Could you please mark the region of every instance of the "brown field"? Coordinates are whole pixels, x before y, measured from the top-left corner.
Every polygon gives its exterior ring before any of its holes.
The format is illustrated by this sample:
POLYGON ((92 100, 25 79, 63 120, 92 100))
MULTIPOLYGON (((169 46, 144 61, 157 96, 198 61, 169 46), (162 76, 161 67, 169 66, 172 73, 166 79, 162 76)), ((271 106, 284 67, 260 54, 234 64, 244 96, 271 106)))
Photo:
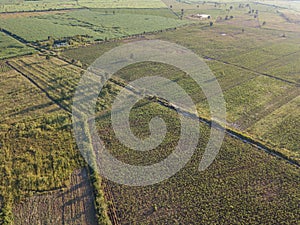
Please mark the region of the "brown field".
POLYGON ((93 191, 89 179, 88 174, 86 169, 76 170, 71 176, 69 187, 64 189, 55 191, 42 195, 38 195, 25 199, 19 204, 15 205, 13 210, 14 214, 14 221, 16 225, 21 225, 28 224, 32 225, 39 224, 44 224, 55 225, 53 224, 92 225, 97 224, 95 215, 93 191))

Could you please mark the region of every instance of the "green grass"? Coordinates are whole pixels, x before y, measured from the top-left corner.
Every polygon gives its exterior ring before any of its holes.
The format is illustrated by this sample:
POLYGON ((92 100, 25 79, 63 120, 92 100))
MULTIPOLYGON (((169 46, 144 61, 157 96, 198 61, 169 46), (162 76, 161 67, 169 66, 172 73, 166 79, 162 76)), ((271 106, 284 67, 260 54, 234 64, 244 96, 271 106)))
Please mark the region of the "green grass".
POLYGON ((83 63, 84 67, 86 68, 90 65, 99 57, 106 52, 110 50, 115 47, 119 46, 121 44, 118 42, 103 42, 105 43, 91 45, 77 48, 69 49, 66 50, 62 52, 62 56, 63 56, 69 59, 74 59, 78 60, 83 63))
POLYGON ((280 57, 273 61, 269 62, 258 68, 259 71, 273 75, 277 77, 285 79, 289 81, 294 82, 299 84, 300 82, 300 76, 299 72, 300 70, 300 66, 297 59, 299 59, 300 55, 299 44, 294 44, 294 50, 284 56, 280 57))
MULTIPOLYGON (((200 221, 204 224, 296 224, 299 220, 299 173, 298 168, 265 153, 239 140, 226 137, 220 152, 215 161, 208 170, 200 173, 197 169, 208 139, 209 130, 207 126, 201 125, 200 130, 201 134, 199 144, 191 161, 177 174, 164 182, 148 187, 128 187, 92 177, 97 199, 101 210, 103 199, 102 184, 112 191, 113 197, 108 199, 108 204, 114 204, 121 223, 135 224, 193 224, 200 221)), ((204 24, 178 28, 179 29, 145 36, 150 39, 160 39, 174 42, 185 46, 203 57, 209 57, 206 61, 216 76, 224 92, 227 104, 229 126, 270 145, 291 158, 298 159, 299 155, 299 86, 290 83, 255 73, 262 72, 293 82, 299 82, 299 68, 297 62, 299 46, 299 37, 297 32, 287 34, 287 38, 280 37, 282 30, 274 30, 275 25, 261 29, 238 25, 239 21, 231 20, 229 24, 225 22, 209 27, 204 24)), ((12 205, 21 201, 26 197, 69 186, 69 175, 84 164, 77 149, 72 135, 70 115, 57 107, 54 102, 69 110, 76 85, 83 71, 79 68, 52 57, 46 61, 45 56, 34 55, 7 60, 34 81, 43 91, 36 88, 25 78, 2 62, 0 64, 0 111, 1 115, 0 136, 1 143, 0 160, 0 204, 1 208, 0 223, 13 217, 12 205)), ((124 162, 143 165, 159 162, 170 154, 176 145, 180 134, 180 122, 175 112, 149 100, 140 101, 131 112, 131 126, 133 133, 142 138, 149 136, 148 122, 156 115, 163 117, 167 125, 168 131, 163 143, 155 150, 141 154, 125 147, 117 140, 111 127, 109 110, 114 99, 121 88, 109 81, 97 104, 97 118, 98 132, 111 153, 124 162)), ((114 16, 111 9, 99 9, 91 11, 73 12, 62 15, 50 15, 27 19, 39 29, 47 25, 55 32, 56 21, 60 27, 54 36, 61 32, 65 35, 69 32, 67 28, 72 27, 74 34, 80 29, 98 33, 90 28, 104 29, 107 33, 118 30, 114 37, 136 31, 143 27, 127 25, 124 18, 133 11, 126 9, 117 9, 114 16), (116 24, 123 29, 112 28, 116 24)), ((181 71, 176 68, 156 63, 139 63, 121 70, 115 75, 125 83, 143 76, 161 75, 174 81, 181 85, 197 104, 200 116, 209 116, 205 99, 199 87, 181 71)), ((86 67, 107 50, 122 44, 121 40, 65 51, 62 55, 81 61, 86 67)), ((163 10, 157 11, 140 9, 128 21, 149 18, 151 27, 160 13, 164 14, 164 21, 176 21, 163 10)), ((47 39, 46 33, 33 33, 32 38, 39 35, 47 39)), ((19 27, 21 35, 27 35, 25 29, 19 27)), ((16 29, 12 21, 9 29, 16 29)))
POLYGON ((299 127, 299 122, 300 124, 299 118, 300 110, 299 112, 300 97, 298 96, 289 102, 265 117, 260 120, 251 127, 247 129, 248 131, 263 140, 266 140, 276 147, 288 149, 292 151, 292 156, 299 159, 300 158, 299 147, 299 136, 296 131, 299 127))
POLYGON ((116 1, 110 0, 109 1, 105 0, 91 1, 93 0, 79 0, 79 5, 91 8, 164 8, 167 6, 160 0, 120 0, 116 1))
POLYGON ((23 44, 17 41, 13 38, 1 32, 0 33, 0 59, 8 58, 23 55, 30 54, 35 52, 35 50, 26 46, 23 44))
POLYGON ((0 0, 0 12, 14 12, 33 11, 37 11, 44 10, 42 11, 51 10, 64 9, 83 8, 87 8, 85 7, 92 8, 164 8, 167 6, 160 0, 150 0, 152 1, 144 0, 120 0, 116 1, 110 0, 100 0, 96 1, 88 0, 65 0, 61 1, 57 0, 51 1, 47 0, 27 1, 12 1, 0 0))
POLYGON ((74 142, 70 128, 70 116, 62 111, 47 98, 45 94, 34 86, 25 78, 14 70, 6 68, 4 72, 1 72, 0 81, 0 112, 1 116, 0 127, 0 135, 1 145, 0 149, 1 161, 0 191, 0 195, 3 202, 1 209, 0 223, 5 224, 13 219, 12 210, 13 205, 20 203, 20 200, 38 193, 42 193, 67 186, 69 178, 74 169, 82 167, 84 164, 74 142))
MULTIPOLYGON (((158 15, 152 15, 155 13, 143 14, 137 13, 138 9, 131 14, 118 13, 114 14, 112 12, 98 11, 83 10, 70 12, 65 14, 48 15, 26 18, 9 18, 0 21, 0 26, 21 37, 28 41, 47 40, 49 36, 56 38, 72 37, 76 35, 89 35, 91 40, 101 40, 124 37, 137 34, 142 34, 146 32, 158 31, 180 26, 189 23, 186 21, 169 17, 165 17, 165 11, 162 16, 158 16, 162 10, 158 9, 158 15), (28 28, 35 27, 32 32, 28 32, 28 28)), ((145 12, 143 9, 141 13, 145 12)))
POLYGON ((1 0, 0 3, 0 12, 17 12, 30 11, 49 10, 62 9, 75 8, 79 8, 82 6, 77 5, 75 0, 65 0, 61 1, 57 0, 52 1, 46 0, 32 1, 21 1, 23 2, 17 1, 11 1, 1 0))
POLYGON ((159 9, 155 8, 151 9, 153 8, 104 8, 106 9, 100 8, 96 8, 94 9, 90 9, 91 11, 100 12, 103 14, 113 14, 114 11, 116 15, 117 14, 138 14, 147 15, 160 16, 165 17, 178 19, 178 17, 168 9, 166 8, 161 8, 159 9))
POLYGON ((32 195, 62 188, 68 186, 71 173, 77 168, 83 167, 84 163, 75 145, 70 128, 70 120, 69 116, 63 113, 50 113, 39 118, 27 119, 5 126, 1 126, 0 131, 1 145, 1 164, 0 168, 1 172, 0 181, 0 194, 4 199, 4 207, 0 210, 5 212, 0 217, 0 221, 3 220, 9 221, 14 217, 10 215, 12 211, 12 206, 19 203, 23 199, 32 195))
POLYGON ((275 101, 279 99, 293 89, 293 85, 285 84, 283 82, 274 80, 264 76, 260 76, 241 85, 235 87, 225 92, 225 99, 227 103, 227 108, 228 114, 227 118, 228 122, 234 122, 242 117, 246 119, 253 117, 255 120, 256 115, 251 113, 258 108, 264 108, 268 103, 274 99, 275 101))

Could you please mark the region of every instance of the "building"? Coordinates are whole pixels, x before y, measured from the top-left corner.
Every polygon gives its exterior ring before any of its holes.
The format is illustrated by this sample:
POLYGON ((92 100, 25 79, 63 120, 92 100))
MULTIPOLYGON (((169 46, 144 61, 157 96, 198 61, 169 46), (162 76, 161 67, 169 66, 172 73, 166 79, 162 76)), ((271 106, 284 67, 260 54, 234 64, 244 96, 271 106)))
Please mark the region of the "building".
POLYGON ((210 15, 204 14, 194 14, 196 15, 192 15, 191 17, 201 19, 209 19, 212 17, 210 15))

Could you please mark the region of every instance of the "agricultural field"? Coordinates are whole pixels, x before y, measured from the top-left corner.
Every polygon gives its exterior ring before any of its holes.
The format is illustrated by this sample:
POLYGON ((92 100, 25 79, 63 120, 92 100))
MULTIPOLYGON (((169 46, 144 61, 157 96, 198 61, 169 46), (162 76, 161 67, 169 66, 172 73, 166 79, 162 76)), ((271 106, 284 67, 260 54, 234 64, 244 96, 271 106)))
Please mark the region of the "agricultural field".
MULTIPOLYGON (((204 124, 201 128, 201 141, 191 161, 181 171, 171 178, 159 184, 146 187, 129 187, 106 181, 113 194, 113 200, 120 223, 131 224, 194 224, 197 220, 207 224, 295 224, 299 218, 298 201, 300 196, 297 188, 299 184, 298 169, 237 140, 227 137, 215 162, 207 171, 199 173, 198 164, 207 141, 208 129, 204 124)), ((173 111, 161 106, 157 103, 144 101, 137 105, 132 111, 131 127, 133 132, 140 137, 150 135, 146 125, 153 116, 161 116, 168 126, 173 128, 167 134, 162 144, 156 149, 150 153, 137 153, 122 146, 114 136, 108 116, 104 114, 98 118, 99 133, 108 148, 118 159, 128 163, 142 165, 151 162, 151 164, 160 161, 166 157, 177 142, 180 131, 179 119, 173 111)))
POLYGON ((54 222, 72 224, 97 224, 96 211, 100 209, 101 205, 96 210, 95 201, 102 202, 95 194, 90 177, 87 171, 78 169, 86 166, 76 146, 71 129, 71 119, 67 109, 68 97, 69 86, 80 74, 80 69, 55 58, 47 59, 43 56, 34 55, 19 58, 20 62, 11 59, 5 63, 1 61, 1 99, 0 99, 2 115, 0 127, 1 171, 0 185, 1 207, 0 224, 8 224, 12 221, 16 224, 22 224, 25 220, 32 224, 53 224, 54 222), (49 83, 55 84, 58 92, 54 92, 49 83), (21 62, 27 65, 27 68, 17 68, 21 62), (61 76, 70 77, 68 81, 61 81, 61 76), (41 68, 44 68, 45 76, 40 76, 42 72, 41 68), (34 208, 36 213, 27 213, 34 208), (46 207, 44 211, 39 211, 41 207, 46 207), (34 65, 36 69, 28 69, 34 65), (64 210, 62 214, 59 204, 64 210))
POLYGON ((94 207, 93 187, 91 186, 88 173, 86 169, 79 169, 72 173, 68 186, 61 190, 53 191, 43 195, 38 195, 27 198, 20 203, 15 205, 13 209, 14 218, 14 222, 16 225, 31 224, 72 224, 93 225, 97 225, 96 216, 95 218, 96 213, 94 207))
POLYGON ((141 10, 141 15, 137 10, 130 12, 130 10, 121 10, 117 11, 111 10, 107 11, 87 10, 74 11, 66 13, 52 14, 33 17, 19 18, 8 18, 0 21, 0 27, 7 30, 16 35, 30 42, 41 41, 47 40, 49 36, 58 39, 76 36, 79 35, 87 36, 89 40, 104 40, 125 37, 132 35, 141 34, 148 32, 159 31, 184 25, 190 22, 184 20, 180 20, 167 11, 158 9, 156 16, 151 9, 148 14, 143 12, 148 10, 141 10), (35 27, 32 32, 28 32, 28 27, 35 27))
POLYGON ((70 93, 73 93, 75 87, 80 77, 80 69, 74 65, 70 65, 62 61, 55 58, 48 59, 44 56, 33 55, 35 56, 30 56, 16 59, 12 59, 7 63, 16 70, 33 81, 33 82, 50 100, 58 105, 63 109, 69 109, 70 105, 71 98, 70 93))
MULTIPOLYGON (((284 6, 282 1, 261 1, 254 3, 220 0, 216 2, 172 0, 136 0, 101 1, 84 0, 44 1, 0 0, 0 12, 13 12, 0 14, 0 81, 0 224, 152 224, 298 224, 300 220, 299 202, 300 198, 299 185, 300 143, 298 132, 300 124, 300 69, 299 65, 300 49, 300 31, 298 5, 295 0, 284 6), (227 108, 227 119, 225 139, 217 157, 207 170, 199 172, 198 167, 209 139, 210 126, 201 122, 199 142, 192 158, 178 173, 163 182, 144 187, 131 187, 115 183, 101 176, 84 160, 78 147, 87 143, 76 143, 71 119, 73 96, 80 79, 90 65, 100 56, 111 49, 130 42, 155 39, 167 41, 184 46, 199 55, 210 68, 222 88, 227 108), (195 19, 190 16, 197 13, 209 14, 213 17, 208 20, 195 19), (55 42, 68 41, 67 47, 55 48, 55 42)), ((172 80, 181 86, 195 103, 200 119, 210 121, 210 113, 206 97, 195 81, 176 67, 154 62, 141 62, 123 68, 110 79, 99 94, 95 110, 97 131, 109 152, 119 160, 134 165, 149 165, 162 161, 172 153, 178 142, 182 131, 180 118, 175 110, 161 98, 145 96, 147 92, 140 93, 127 89, 131 95, 142 94, 145 98, 137 103, 130 112, 130 128, 137 138, 145 139, 150 136, 149 122, 157 115, 165 121, 167 129, 166 135, 159 147, 147 152, 133 151, 118 140, 113 129, 110 115, 113 102, 126 84, 139 78, 147 76, 159 76, 172 80)))
POLYGON ((33 53, 35 52, 35 50, 26 46, 23 44, 17 41, 13 38, 1 32, 0 33, 0 60, 6 58, 14 57, 16 56, 20 56, 33 53))
MULTIPOLYGON (((164 40, 171 41, 187 47, 206 59, 208 65, 214 73, 217 78, 224 93, 224 96, 227 103, 227 116, 228 126, 247 133, 247 129, 300 94, 298 85, 299 83, 299 70, 296 62, 300 44, 296 34, 291 35, 287 38, 280 37, 281 31, 277 31, 264 29, 246 28, 247 32, 242 32, 240 27, 232 26, 216 25, 212 27, 203 26, 192 26, 179 28, 175 31, 170 31, 148 36, 147 38, 154 39, 158 38, 164 40)), ((160 75, 177 82, 183 87, 192 98, 197 105, 198 111, 202 117, 209 118, 209 112, 207 103, 203 94, 192 80, 185 77, 183 73, 169 67, 157 64, 146 63, 129 67, 122 70, 116 76, 122 78, 126 83, 146 75, 151 76, 160 75)), ((97 57, 101 55, 101 51, 96 45, 83 48, 68 50, 62 54, 67 57, 81 60, 86 65, 93 62, 97 57), (87 50, 94 54, 83 54, 87 50)), ((297 135, 291 135, 289 141, 290 145, 285 142, 273 144, 274 135, 262 139, 267 143, 273 143, 272 146, 278 148, 281 152, 285 152, 289 151, 295 157, 295 151, 299 148, 297 135)), ((292 125, 293 121, 289 120, 290 124, 285 132, 287 134, 292 133, 296 134, 298 125, 292 125)), ((106 44, 104 49, 116 46, 118 44, 113 43, 106 44)), ((250 134, 256 137, 260 136, 251 131, 250 134)), ((288 112, 291 116, 295 112, 288 112)))
POLYGON ((152 1, 146 0, 120 0, 116 1, 112 0, 100 0, 96 1, 86 0, 79 0, 78 3, 81 6, 92 8, 118 8, 166 8, 166 5, 160 0, 150 0, 152 1))
MULTIPOLYGON (((249 132, 257 135, 261 139, 270 140, 274 145, 294 151, 294 156, 292 157, 298 158, 300 157, 299 146, 299 136, 296 131, 299 127, 300 122, 299 119, 300 99, 299 95, 293 99, 282 106, 256 123, 252 126, 248 128, 249 132)), ((287 151, 286 154, 290 154, 287 151)))
POLYGON ((1 0, 0 3, 0 12, 5 12, 3 13, 12 12, 41 11, 45 11, 56 10, 65 9, 80 8, 80 6, 73 0, 65 0, 61 1, 57 0, 52 1, 46 0, 31 1, 17 0, 11 0, 13 1, 5 0, 1 0))
POLYGON ((43 11, 60 10, 69 9, 92 8, 166 8, 166 5, 160 0, 150 0, 152 1, 144 0, 120 0, 116 1, 112 0, 100 0, 96 1, 88 0, 62 0, 64 1, 56 0, 37 0, 33 1, 15 0, 9 1, 11 0, 0 0, 0 12, 13 12, 36 11, 43 11))
POLYGON ((44 93, 37 89, 34 85, 29 82, 20 74, 7 65, 8 64, 1 62, 0 91, 1 95, 0 100, 1 124, 13 124, 13 123, 27 118, 30 119, 32 115, 39 116, 53 112, 58 112, 61 110, 50 101, 44 93))
MULTIPOLYGON (((14 68, 34 82, 35 86, 42 90, 50 100, 66 112, 70 113, 73 99, 72 98, 80 78, 84 71, 79 67, 80 61, 78 61, 73 65, 67 63, 54 57, 50 59, 46 59, 46 57, 34 55, 35 56, 30 56, 16 59, 12 59, 7 63, 14 68)), ((106 108, 107 102, 105 101, 113 101, 113 96, 109 97, 111 98, 100 99, 98 107, 102 108, 106 108)), ((113 93, 117 91, 121 87, 112 87, 110 83, 108 86, 103 89, 109 93, 113 93)))

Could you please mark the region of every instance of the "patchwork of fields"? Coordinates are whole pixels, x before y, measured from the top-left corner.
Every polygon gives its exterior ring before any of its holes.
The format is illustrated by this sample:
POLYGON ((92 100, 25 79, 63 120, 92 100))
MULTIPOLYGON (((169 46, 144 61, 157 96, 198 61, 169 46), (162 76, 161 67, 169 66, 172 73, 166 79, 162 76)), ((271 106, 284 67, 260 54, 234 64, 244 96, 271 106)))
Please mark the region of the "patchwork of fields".
MULTIPOLYGON (((290 35, 288 39, 280 37, 280 31, 260 30, 247 27, 247 33, 243 33, 237 27, 217 25, 211 28, 203 26, 192 26, 179 28, 175 31, 171 31, 147 37, 151 39, 157 38, 177 43, 191 49, 206 59, 207 63, 217 78, 223 91, 227 106, 227 116, 228 126, 234 129, 242 131, 268 144, 295 159, 299 160, 299 139, 297 135, 298 120, 292 119, 286 120, 285 127, 280 133, 276 132, 272 135, 261 136, 261 132, 254 132, 258 129, 259 120, 264 121, 265 117, 282 107, 288 102, 300 95, 299 82, 300 77, 297 60, 300 44, 296 35, 290 35), (285 142, 281 140, 288 136, 285 142), (253 130, 251 126, 257 126, 253 130), (279 140, 274 143, 274 139, 279 140)), ((205 97, 195 82, 187 77, 175 68, 158 64, 144 63, 122 69, 116 76, 128 82, 144 76, 163 76, 176 82, 181 85, 192 98, 197 105, 198 112, 202 117, 209 118, 210 114, 205 97)), ((85 64, 89 64, 102 54, 96 45, 85 48, 81 48, 67 51, 63 54, 68 57, 77 59, 85 64), (83 54, 86 50, 94 54, 83 54)), ((298 112, 293 110, 286 113, 293 118, 299 117, 298 112)), ((108 49, 116 46, 116 44, 107 44, 108 49)), ((271 128, 264 133, 272 132, 271 128)))
MULTIPOLYGON (((160 0, 143 0, 93 1, 89 0, 19 1, 15 5, 9 0, 0 0, 0 12, 31 11, 26 13, 5 13, 0 15, 0 28, 8 30, 0 33, 0 224, 107 224, 108 215, 113 224, 196 224, 263 224, 297 224, 299 220, 299 183, 300 143, 298 131, 300 126, 300 69, 299 65, 300 49, 298 16, 294 1, 290 1, 290 6, 283 7, 283 1, 265 1, 247 6, 239 1, 200 2, 195 0, 188 1, 160 0), (177 174, 161 183, 145 187, 129 187, 112 182, 98 176, 86 164, 79 151, 73 136, 71 116, 73 96, 78 83, 86 68, 101 55, 111 49, 129 42, 146 39, 158 39, 179 44, 186 47, 202 57, 214 74, 222 89, 226 101, 228 130, 241 133, 241 140, 227 134, 219 154, 208 170, 199 173, 198 166, 209 138, 209 126, 200 123, 200 139, 196 150, 190 162, 177 174), (42 44, 36 46, 37 51, 30 47, 34 43, 50 42, 71 37, 85 40, 68 49, 44 48, 42 44), (248 143, 249 139, 260 142, 264 146, 282 155, 280 159, 248 143), (207 21, 190 20, 189 16, 196 13, 206 13, 212 15, 212 19, 207 21), (104 40, 100 45, 92 43, 104 40), (267 5, 277 3, 280 7, 267 5), (59 12, 52 9, 64 9, 59 12), (25 39, 22 43, 16 40, 25 39)), ((156 116, 163 118, 167 127, 166 137, 156 149, 148 152, 133 151, 125 146, 116 138, 111 122, 110 112, 113 101, 127 83, 144 76, 162 76, 179 84, 189 95, 195 103, 200 117, 210 119, 210 113, 206 98, 196 83, 178 68, 156 62, 142 62, 121 69, 107 83, 99 95, 95 110, 98 132, 106 147, 117 159, 130 164, 143 165, 154 164, 166 158, 174 149, 180 137, 180 120, 175 111, 162 104, 155 98, 146 98, 138 102, 131 111, 130 124, 133 134, 142 139, 150 136, 149 121, 156 116)))
POLYGON ((57 39, 79 35, 84 35, 88 36, 90 40, 103 40, 115 38, 119 38, 137 34, 142 34, 147 32, 158 31, 176 27, 189 23, 188 21, 177 19, 169 11, 161 10, 156 11, 148 10, 137 10, 133 11, 127 10, 112 10, 108 11, 94 10, 81 10, 65 13, 37 16, 38 17, 15 18, 9 18, 0 20, 0 27, 7 30, 28 41, 32 42, 44 40, 47 40, 49 36, 57 39), (35 28, 28 32, 28 27, 33 27, 35 28))
MULTIPOLYGON (((195 155, 190 163, 181 171, 169 180, 151 187, 131 188, 113 183, 105 180, 105 184, 113 194, 110 200, 117 210, 118 220, 133 223, 145 224, 153 222, 181 224, 191 223, 199 218, 208 223, 219 221, 235 223, 241 221, 254 224, 260 222, 280 222, 289 221, 291 225, 297 221, 297 168, 283 161, 279 160, 240 141, 227 137, 215 162, 210 169, 202 173, 197 172, 198 164, 208 138, 208 129, 207 125, 201 125, 201 139, 195 155), (222 205, 216 212, 215 206, 222 205), (284 214, 277 214, 278 211, 284 211, 284 214), (248 204, 239 204, 246 201, 248 204)), ((12 181, 16 182, 11 186, 19 188, 13 190, 15 201, 25 196, 29 196, 37 191, 44 191, 63 185, 69 186, 67 172, 62 179, 61 174, 65 170, 81 164, 75 149, 70 153, 70 146, 73 146, 73 139, 68 132, 69 117, 60 111, 60 114, 48 114, 35 122, 35 127, 32 122, 15 122, 15 128, 8 133, 4 126, 6 147, 19 150, 12 155, 6 154, 2 159, 13 163, 11 168, 20 168, 12 173, 12 181), (36 153, 37 166, 28 165, 29 156, 36 153), (53 179, 48 175, 54 172, 57 179, 53 179), (35 136, 39 137, 40 142, 30 138, 35 136), (51 141, 50 153, 48 145, 46 140, 51 141), (9 140, 16 140, 12 144, 9 140), (51 157, 55 157, 52 164, 51 157)), ((158 115, 164 118, 169 128, 165 139, 158 149, 145 154, 131 151, 127 149, 116 140, 106 111, 100 109, 97 121, 99 133, 111 152, 125 162, 143 164, 151 162, 157 162, 169 155, 177 142, 180 131, 180 124, 175 112, 164 107, 152 101, 141 101, 132 111, 131 122, 133 132, 141 138, 150 134, 147 125, 150 119, 158 115)), ((9 64, 33 80, 53 100, 53 104, 60 104, 68 109, 70 105, 70 99, 80 76, 80 69, 55 58, 48 60, 43 56, 35 55, 9 60, 9 64)), ((50 195, 34 196, 15 206, 14 211, 15 222, 23 220, 37 221, 39 220, 48 221, 52 219, 40 212, 29 218, 27 211, 33 209, 36 203, 42 208, 45 201, 52 215, 59 214, 50 206, 62 204, 69 201, 71 205, 65 203, 65 223, 70 216, 68 210, 74 207, 71 212, 78 215, 77 219, 84 221, 86 214, 79 216, 82 209, 82 201, 78 201, 82 192, 76 189, 69 193, 67 188, 66 193, 54 192, 50 195)), ((122 70, 119 75, 124 81, 134 79, 142 74, 142 70, 147 65, 147 75, 155 75, 155 71, 167 76, 171 79, 177 79, 181 85, 187 87, 187 81, 181 78, 183 74, 175 68, 170 68, 163 65, 155 65, 139 64, 133 67, 122 70)), ((111 83, 101 97, 99 107, 104 106, 109 108, 120 88, 111 83)), ((247 79, 259 78, 250 74, 247 79)), ((61 214, 54 219, 62 220, 61 214)), ((230 65, 228 71, 233 71, 230 65)), ((22 77, 19 73, 13 72, 17 75, 22 77)), ((197 99, 197 95, 192 98, 197 99)), ((193 92, 196 90, 187 90, 193 92)))
POLYGON ((67 9, 90 8, 164 8, 167 6, 160 0, 150 0, 152 1, 144 0, 120 0, 116 1, 112 0, 99 0, 95 1, 89 0, 62 0, 64 1, 56 0, 45 0, 25 1, 11 0, 13 1, 7 0, 0 0, 0 12, 13 12, 34 11, 38 11, 67 9))

